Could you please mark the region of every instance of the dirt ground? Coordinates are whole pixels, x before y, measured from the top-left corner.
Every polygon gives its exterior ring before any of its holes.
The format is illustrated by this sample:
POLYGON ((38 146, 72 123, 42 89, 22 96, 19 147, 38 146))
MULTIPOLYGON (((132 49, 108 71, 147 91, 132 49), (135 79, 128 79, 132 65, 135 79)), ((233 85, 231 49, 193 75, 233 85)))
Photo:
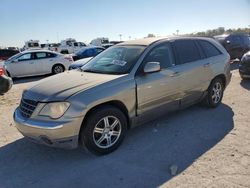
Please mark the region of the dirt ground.
POLYGON ((18 106, 23 89, 44 77, 27 78, 16 80, 12 90, 0 97, 0 188, 21 187, 115 187, 172 187, 214 187, 218 188, 229 187, 250 187, 250 81, 241 81, 236 65, 232 65, 233 78, 230 84, 226 90, 222 104, 217 109, 207 109, 197 105, 162 118, 155 121, 130 130, 123 144, 118 150, 111 154, 99 157, 87 153, 81 149, 71 150, 54 149, 32 143, 25 139, 15 128, 12 117, 14 109, 18 106), (177 175, 171 175, 170 169, 177 166, 177 175))

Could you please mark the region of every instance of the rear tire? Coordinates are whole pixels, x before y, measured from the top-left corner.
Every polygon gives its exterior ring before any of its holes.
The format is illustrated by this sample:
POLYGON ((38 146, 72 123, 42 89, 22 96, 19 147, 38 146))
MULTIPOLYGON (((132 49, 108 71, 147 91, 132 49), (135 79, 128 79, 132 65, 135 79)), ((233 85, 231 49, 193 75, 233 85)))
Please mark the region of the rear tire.
POLYGON ((224 91, 224 85, 222 79, 219 78, 215 78, 211 83, 207 91, 208 92, 206 97, 204 98, 203 103, 205 103, 207 107, 211 108, 215 108, 220 105, 223 97, 224 91))
POLYGON ((80 143, 85 146, 91 152, 98 155, 102 155, 107 154, 112 152, 118 148, 122 142, 125 136, 127 129, 127 120, 123 112, 119 110, 119 109, 109 105, 101 107, 91 113, 85 122, 82 126, 84 126, 80 132, 80 143))
POLYGON ((57 64, 53 66, 52 71, 53 74, 58 74, 64 72, 65 69, 63 65, 57 64))

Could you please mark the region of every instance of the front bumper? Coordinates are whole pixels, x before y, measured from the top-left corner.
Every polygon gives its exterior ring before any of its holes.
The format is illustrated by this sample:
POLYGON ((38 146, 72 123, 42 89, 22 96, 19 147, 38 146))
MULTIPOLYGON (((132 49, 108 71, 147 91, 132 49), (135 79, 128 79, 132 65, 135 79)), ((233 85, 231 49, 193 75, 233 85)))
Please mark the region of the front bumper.
POLYGON ((78 137, 82 121, 82 118, 74 118, 65 120, 49 121, 44 121, 32 119, 25 119, 20 113, 19 108, 17 108, 14 113, 14 120, 16 127, 24 136, 28 138, 32 141, 38 143, 53 147, 72 149, 77 147, 78 145, 78 137))

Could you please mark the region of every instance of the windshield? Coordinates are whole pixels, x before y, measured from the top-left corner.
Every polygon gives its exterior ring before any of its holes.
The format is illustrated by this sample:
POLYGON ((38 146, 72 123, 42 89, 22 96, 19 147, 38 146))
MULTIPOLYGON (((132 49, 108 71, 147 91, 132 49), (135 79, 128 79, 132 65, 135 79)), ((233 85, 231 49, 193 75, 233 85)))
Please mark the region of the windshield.
POLYGON ((80 56, 86 49, 87 48, 83 48, 79 50, 76 52, 76 55, 80 56))
POLYGON ((130 70, 134 65, 145 48, 145 46, 116 46, 108 49, 104 51, 94 58, 92 59, 85 65, 81 68, 84 72, 91 72, 107 74, 125 74, 129 72, 130 70))

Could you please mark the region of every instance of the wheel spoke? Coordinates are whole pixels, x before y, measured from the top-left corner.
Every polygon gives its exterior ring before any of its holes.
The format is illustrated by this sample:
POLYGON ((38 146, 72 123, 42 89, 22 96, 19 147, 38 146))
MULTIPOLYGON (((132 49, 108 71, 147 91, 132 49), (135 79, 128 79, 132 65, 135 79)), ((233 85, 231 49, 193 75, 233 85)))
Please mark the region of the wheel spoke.
POLYGON ((110 146, 111 144, 111 137, 109 136, 106 137, 107 142, 107 146, 110 146))
POLYGON ((97 143, 99 144, 103 142, 105 138, 105 136, 103 135, 98 139, 97 143))
POLYGON ((104 119, 104 123, 106 128, 109 127, 110 127, 108 117, 105 117, 104 119))
POLYGON ((98 133, 103 134, 104 129, 96 127, 95 126, 94 133, 98 133))
POLYGON ((113 130, 119 122, 116 118, 112 125, 110 125, 110 129, 113 130))
POLYGON ((115 137, 119 136, 120 132, 118 131, 112 131, 111 134, 113 136, 117 136, 115 137))

